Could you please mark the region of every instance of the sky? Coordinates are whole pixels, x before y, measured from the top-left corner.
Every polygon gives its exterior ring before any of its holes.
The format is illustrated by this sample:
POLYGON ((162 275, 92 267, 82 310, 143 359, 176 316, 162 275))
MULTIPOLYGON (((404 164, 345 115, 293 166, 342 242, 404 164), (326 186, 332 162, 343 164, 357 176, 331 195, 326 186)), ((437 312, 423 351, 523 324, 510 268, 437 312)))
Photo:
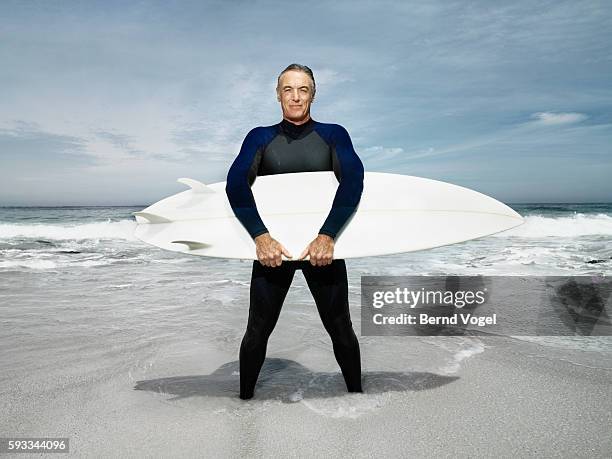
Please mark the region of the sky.
POLYGON ((0 1, 0 206, 109 205, 147 205, 185 188, 175 180, 186 176, 207 183, 223 181, 249 129, 279 123, 282 114, 275 95, 276 79, 281 70, 294 61, 313 68, 318 93, 310 113, 316 121, 341 124, 347 129, 367 171, 396 173, 431 178, 471 188, 507 203, 534 202, 612 202, 612 3, 607 1, 368 1, 177 1, 91 2, 9 1, 0 1))

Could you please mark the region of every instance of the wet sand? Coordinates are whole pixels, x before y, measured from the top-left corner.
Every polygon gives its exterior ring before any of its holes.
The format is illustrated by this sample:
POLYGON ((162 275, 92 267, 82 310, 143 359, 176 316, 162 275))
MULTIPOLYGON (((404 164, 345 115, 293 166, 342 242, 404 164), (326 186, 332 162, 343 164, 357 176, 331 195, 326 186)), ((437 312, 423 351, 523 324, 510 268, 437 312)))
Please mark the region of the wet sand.
POLYGON ((238 369, 235 356, 208 350, 196 341, 175 342, 142 353, 140 370, 116 368, 113 372, 105 372, 103 359, 98 370, 86 373, 47 370, 34 373, 28 379, 2 382, 2 418, 0 425, 3 436, 54 436, 70 438, 71 456, 86 457, 238 457, 355 457, 396 456, 421 457, 441 456, 466 457, 609 457, 612 453, 612 404, 610 397, 612 362, 589 361, 602 358, 583 352, 557 350, 508 338, 484 337, 484 351, 465 359, 456 374, 378 369, 372 355, 364 359, 364 394, 346 394, 339 374, 330 359, 317 369, 296 362, 309 360, 294 353, 293 359, 284 358, 281 346, 273 346, 260 378, 255 398, 247 402, 237 399, 238 369))

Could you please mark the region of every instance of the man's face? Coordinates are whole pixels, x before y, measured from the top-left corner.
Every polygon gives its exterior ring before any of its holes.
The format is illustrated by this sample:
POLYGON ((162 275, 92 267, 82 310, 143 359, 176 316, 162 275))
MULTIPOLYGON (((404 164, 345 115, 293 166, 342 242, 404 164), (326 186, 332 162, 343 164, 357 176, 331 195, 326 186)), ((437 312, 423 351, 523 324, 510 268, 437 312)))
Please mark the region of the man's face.
POLYGON ((314 97, 312 85, 312 81, 306 73, 299 71, 291 70, 286 72, 281 76, 277 92, 278 99, 281 104, 283 113, 283 117, 293 122, 303 121, 309 115, 310 107, 314 97))

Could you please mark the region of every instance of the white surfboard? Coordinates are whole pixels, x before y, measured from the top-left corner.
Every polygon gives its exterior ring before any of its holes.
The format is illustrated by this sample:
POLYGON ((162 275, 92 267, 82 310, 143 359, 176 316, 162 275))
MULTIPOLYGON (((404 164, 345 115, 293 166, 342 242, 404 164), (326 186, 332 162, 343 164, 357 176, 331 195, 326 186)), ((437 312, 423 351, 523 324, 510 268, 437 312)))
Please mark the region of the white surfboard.
MULTIPOLYGON (((397 174, 365 172, 363 195, 356 212, 336 239, 333 258, 352 258, 409 252, 462 242, 507 230, 523 223, 522 217, 508 206, 490 197, 466 188, 434 180, 397 174)), ((256 259, 255 245, 249 234, 233 213, 225 192, 225 181, 206 186, 196 180, 183 178, 178 180, 190 189, 164 199, 134 214, 138 223, 134 234, 138 239, 163 249, 202 256, 243 259, 256 259)), ((256 177, 252 189, 260 216, 272 236, 286 247, 295 259, 317 235, 331 208, 338 182, 333 172, 304 172, 256 177)))

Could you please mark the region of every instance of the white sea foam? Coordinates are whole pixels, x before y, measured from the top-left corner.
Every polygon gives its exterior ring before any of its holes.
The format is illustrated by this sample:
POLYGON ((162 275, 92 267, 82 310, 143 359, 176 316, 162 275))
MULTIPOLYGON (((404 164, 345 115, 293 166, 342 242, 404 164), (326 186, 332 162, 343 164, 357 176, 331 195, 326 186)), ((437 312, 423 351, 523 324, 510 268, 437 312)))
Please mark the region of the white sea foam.
POLYGON ((136 240, 133 234, 136 227, 135 221, 131 220, 124 220, 112 222, 110 220, 106 222, 95 222, 79 224, 52 225, 46 224, 38 224, 30 225, 3 223, 0 224, 0 239, 23 238, 34 238, 52 240, 96 239, 113 239, 136 240))
MULTIPOLYGON (((6 223, 0 223, 0 239, 8 239, 22 237, 55 240, 94 239, 110 239, 137 240, 133 235, 137 223, 132 220, 109 221, 104 222, 97 222, 78 224, 68 224, 60 225, 38 224, 30 225, 6 223)), ((603 236, 612 236, 612 216, 605 214, 584 214, 578 213, 570 216, 554 217, 533 215, 525 217, 525 223, 513 229, 493 236, 500 238, 514 237, 527 238, 558 237, 603 236)))
POLYGON ((337 418, 346 418, 355 419, 388 404, 391 399, 391 395, 387 393, 373 395, 361 394, 351 394, 335 397, 316 399, 297 399, 294 401, 300 401, 306 407, 312 411, 324 417, 337 418))
POLYGON ((534 215, 525 217, 525 222, 523 225, 496 235, 494 237, 506 238, 512 236, 524 238, 559 237, 566 237, 570 238, 584 236, 601 235, 612 236, 612 216, 605 214, 584 214, 578 213, 571 216, 556 217, 538 216, 534 215))
POLYGON ((433 346, 449 351, 449 354, 446 356, 444 364, 437 369, 436 373, 444 375, 454 375, 460 370, 462 362, 473 356, 485 352, 485 346, 483 342, 476 337, 471 337, 442 339, 438 336, 430 339, 423 339, 423 341, 433 346), (457 343, 461 343, 460 349, 457 349, 457 343))
POLYGON ((47 260, 39 259, 23 259, 19 260, 0 260, 0 268, 7 269, 9 270, 15 268, 27 268, 37 270, 45 270, 57 268, 58 265, 56 261, 47 260))
POLYGON ((69 266, 72 267, 82 267, 86 268, 109 265, 113 263, 113 260, 99 259, 96 260, 92 259, 81 260, 59 259, 52 260, 37 258, 20 258, 22 259, 4 260, 0 260, 0 268, 9 269, 26 268, 36 270, 51 270, 57 268, 69 266))

